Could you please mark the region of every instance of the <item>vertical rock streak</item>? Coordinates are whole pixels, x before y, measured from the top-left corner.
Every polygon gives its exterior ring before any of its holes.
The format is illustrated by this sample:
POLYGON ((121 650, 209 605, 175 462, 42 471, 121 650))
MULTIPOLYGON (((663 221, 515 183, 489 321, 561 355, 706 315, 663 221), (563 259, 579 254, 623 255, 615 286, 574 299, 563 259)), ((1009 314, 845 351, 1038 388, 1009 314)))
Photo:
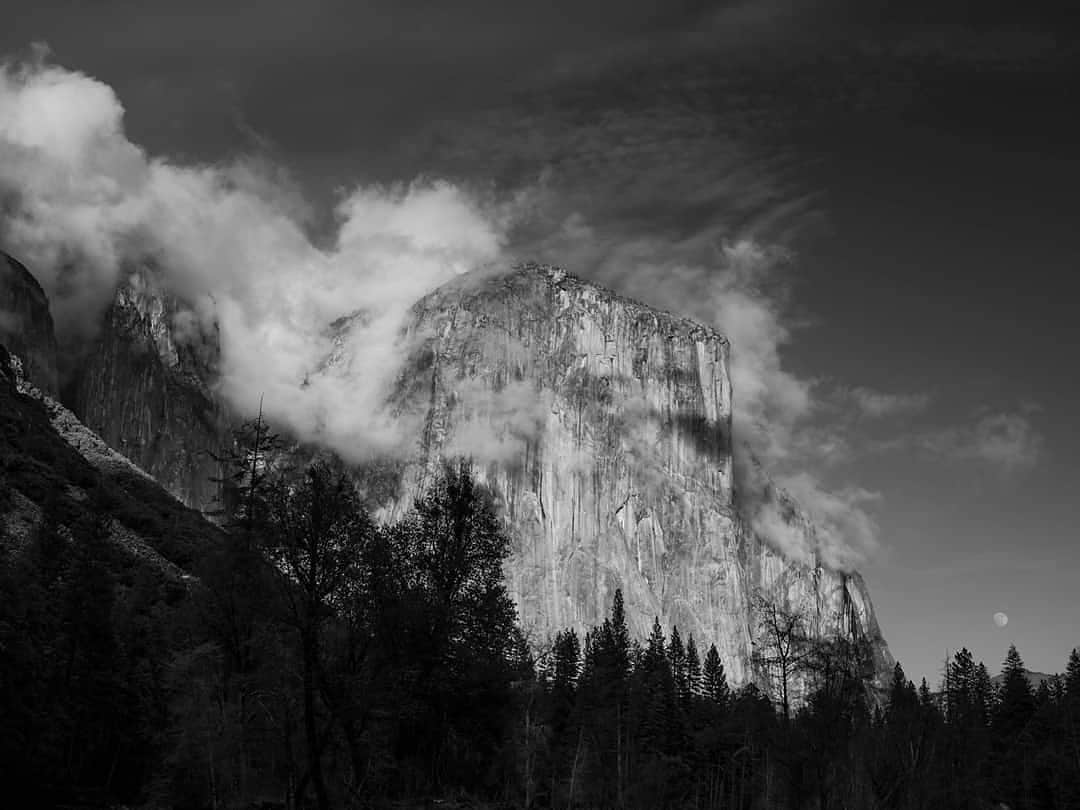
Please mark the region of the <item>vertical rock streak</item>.
POLYGON ((213 375, 213 360, 204 354, 216 348, 215 338, 190 344, 176 339, 175 319, 180 305, 156 286, 151 272, 133 273, 119 289, 106 314, 104 327, 82 362, 65 398, 81 421, 152 476, 182 502, 195 508, 210 509, 215 505, 220 468, 213 456, 220 455, 229 437, 224 411, 207 386, 213 375))

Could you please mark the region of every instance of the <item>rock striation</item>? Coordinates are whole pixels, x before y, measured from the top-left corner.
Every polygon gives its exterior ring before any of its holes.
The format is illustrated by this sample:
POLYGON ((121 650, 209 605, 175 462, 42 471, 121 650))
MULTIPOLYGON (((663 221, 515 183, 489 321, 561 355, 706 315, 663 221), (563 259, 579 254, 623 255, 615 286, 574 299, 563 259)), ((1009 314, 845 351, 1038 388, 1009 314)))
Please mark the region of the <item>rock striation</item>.
POLYGON ((211 509, 216 501, 220 465, 216 461, 230 433, 226 413, 209 387, 214 377, 216 337, 200 335, 194 340, 184 333, 196 327, 176 298, 163 289, 152 270, 142 269, 129 274, 105 314, 103 326, 65 393, 65 402, 87 427, 149 474, 186 505, 200 509, 211 509))

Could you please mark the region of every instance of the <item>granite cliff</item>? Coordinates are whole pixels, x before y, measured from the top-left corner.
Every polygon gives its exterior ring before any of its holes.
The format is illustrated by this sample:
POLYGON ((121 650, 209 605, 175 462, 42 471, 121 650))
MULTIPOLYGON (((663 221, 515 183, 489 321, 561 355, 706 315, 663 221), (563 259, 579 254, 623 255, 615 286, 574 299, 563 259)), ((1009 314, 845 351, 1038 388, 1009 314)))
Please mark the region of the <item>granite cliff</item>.
MULTIPOLYGON (((644 638, 655 617, 702 642, 716 642, 730 677, 739 684, 763 676, 752 664, 761 600, 799 614, 810 637, 860 639, 870 643, 875 680, 887 679, 893 665, 860 575, 786 560, 741 521, 733 475, 732 402, 728 341, 715 331, 626 299, 550 266, 528 265, 508 275, 462 277, 416 304, 409 333, 415 347, 394 402, 399 411, 418 416, 423 427, 392 511, 398 511, 420 492, 441 457, 472 453, 479 477, 491 486, 504 507, 515 545, 505 573, 525 627, 539 641, 564 626, 586 627, 603 621, 617 587, 623 590, 633 632, 644 638)), ((815 546, 813 525, 782 492, 770 496, 783 499, 790 528, 804 535, 808 549, 815 546)))
MULTIPOLYGON (((883 683, 893 662, 880 633, 867 589, 859 575, 784 558, 741 520, 734 471, 729 343, 718 332, 627 299, 554 268, 530 264, 507 274, 465 275, 416 303, 405 331, 411 354, 390 401, 394 411, 420 426, 406 458, 353 470, 385 518, 399 514, 419 495, 442 458, 466 453, 500 502, 514 540, 505 575, 524 626, 538 644, 565 625, 583 628, 603 620, 616 588, 622 588, 634 634, 644 636, 655 617, 706 644, 715 641, 733 683, 768 680, 753 662, 754 641, 760 641, 761 599, 799 614, 810 637, 864 640, 873 652, 872 680, 883 683)), ((85 423, 189 506, 207 510, 215 499, 213 455, 227 443, 232 417, 212 393, 215 335, 181 339, 176 318, 182 307, 145 270, 129 275, 106 314, 100 337, 65 390, 66 401, 85 423)), ((780 492, 788 525, 814 546, 814 525, 780 492)), ((339 353, 347 351, 350 320, 339 322, 339 353)), ((349 358, 330 356, 325 368, 349 358)))
POLYGON ((104 323, 64 391, 64 400, 83 423, 152 476, 186 505, 206 511, 214 506, 220 468, 213 456, 219 455, 230 433, 226 413, 208 385, 214 378, 216 335, 186 335, 196 327, 193 321, 183 321, 183 307, 162 287, 154 270, 143 268, 126 275, 104 317, 104 323))

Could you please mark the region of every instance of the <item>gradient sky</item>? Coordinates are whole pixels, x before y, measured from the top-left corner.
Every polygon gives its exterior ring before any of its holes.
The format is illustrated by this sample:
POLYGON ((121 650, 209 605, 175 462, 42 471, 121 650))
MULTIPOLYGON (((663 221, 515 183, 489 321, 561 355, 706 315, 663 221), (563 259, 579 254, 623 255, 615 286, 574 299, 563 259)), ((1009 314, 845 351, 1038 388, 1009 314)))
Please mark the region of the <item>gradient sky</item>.
MULTIPOLYGON (((830 487, 874 493, 865 506, 878 522, 881 548, 863 568, 887 639, 911 677, 936 683, 945 651, 966 645, 995 672, 1013 641, 1032 670, 1061 671, 1069 649, 1080 644, 1080 544, 1074 514, 1080 487, 1080 442, 1073 422, 1080 397, 1078 293, 1080 153, 1078 32, 1037 4, 858 0, 728 2, 619 0, 532 2, 391 0, 299 3, 247 0, 222 13, 218 2, 36 1, 5 17, 0 54, 23 59, 45 42, 54 62, 109 83, 125 105, 128 136, 153 152, 210 162, 253 151, 289 169, 321 216, 341 186, 443 175, 503 194, 530 187, 538 214, 517 236, 517 250, 633 292, 635 257, 666 265, 704 261, 707 251, 747 237, 792 257, 766 284, 791 334, 781 348, 785 368, 815 386, 814 414, 802 422, 792 467, 812 468, 830 487), (1006 629, 994 627, 994 611, 1010 615, 1006 629)), ((660 294, 664 304, 694 297, 693 289, 660 294)))

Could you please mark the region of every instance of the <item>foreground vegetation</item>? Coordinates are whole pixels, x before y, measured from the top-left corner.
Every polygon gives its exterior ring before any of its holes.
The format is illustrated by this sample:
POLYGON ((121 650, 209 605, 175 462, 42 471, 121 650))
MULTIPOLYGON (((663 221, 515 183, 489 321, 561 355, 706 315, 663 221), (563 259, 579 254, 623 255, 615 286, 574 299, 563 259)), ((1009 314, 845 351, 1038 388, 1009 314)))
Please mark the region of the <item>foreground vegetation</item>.
POLYGON ((764 633, 758 664, 772 673, 770 695, 750 686, 732 693, 717 651, 656 625, 647 640, 630 639, 619 593, 605 623, 582 636, 568 629, 537 656, 521 635, 501 574, 509 543, 487 494, 464 467, 447 468, 425 499, 395 526, 375 526, 347 480, 319 464, 292 476, 268 469, 275 441, 258 420, 241 432, 223 484, 223 539, 198 561, 187 593, 121 564, 108 540, 109 500, 91 502, 86 518, 64 529, 48 513, 25 548, 8 547, 0 569, 0 763, 7 795, 33 797, 27 807, 135 805, 187 808, 418 807, 438 798, 442 805, 573 808, 985 808, 1080 808, 1080 654, 1072 651, 1065 676, 1031 690, 1016 650, 1009 650, 1000 689, 964 649, 949 663, 941 695, 909 682, 898 664, 887 695, 867 690, 867 656, 858 643, 811 644, 774 608, 773 634, 764 633), (812 690, 800 709, 784 698, 795 675, 812 690))

